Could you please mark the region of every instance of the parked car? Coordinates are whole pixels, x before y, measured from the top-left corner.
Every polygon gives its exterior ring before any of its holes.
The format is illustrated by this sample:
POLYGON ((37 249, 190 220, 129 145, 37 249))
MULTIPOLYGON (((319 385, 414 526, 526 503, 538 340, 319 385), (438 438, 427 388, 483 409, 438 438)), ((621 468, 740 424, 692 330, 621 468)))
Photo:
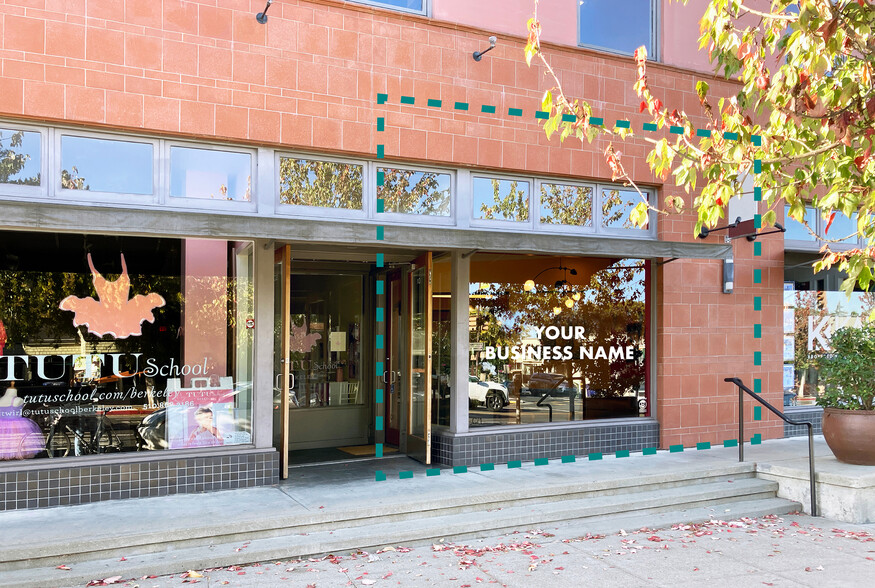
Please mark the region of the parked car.
POLYGON ((498 383, 486 381, 481 381, 474 376, 469 376, 469 399, 476 400, 484 404, 490 410, 496 412, 500 411, 509 404, 507 388, 498 383))
POLYGON ((569 384, 564 375, 553 373, 535 373, 530 376, 527 387, 529 394, 540 397, 548 393, 551 397, 569 396, 576 394, 575 389, 569 384))

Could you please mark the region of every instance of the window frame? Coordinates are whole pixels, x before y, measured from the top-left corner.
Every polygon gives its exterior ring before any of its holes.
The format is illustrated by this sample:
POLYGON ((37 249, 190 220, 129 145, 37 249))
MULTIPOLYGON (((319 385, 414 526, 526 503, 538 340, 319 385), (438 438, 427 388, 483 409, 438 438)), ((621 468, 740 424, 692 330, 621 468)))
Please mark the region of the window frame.
POLYGON ((160 199, 159 190, 161 184, 159 156, 161 151, 160 146, 161 141, 147 136, 139 137, 110 133, 101 133, 72 129, 60 129, 55 129, 52 141, 52 171, 52 185, 54 195, 60 198, 76 200, 87 200, 145 204, 158 204, 160 199), (122 192, 113 192, 69 189, 61 187, 62 140, 64 136, 101 140, 148 144, 152 145, 152 194, 138 194, 122 192), (83 194, 89 196, 83 199, 83 194))
POLYGON ((41 127, 28 124, 21 124, 16 121, 0 120, 0 128, 15 131, 37 132, 40 136, 40 186, 32 186, 4 183, 0 183, 0 192, 7 196, 40 197, 47 197, 50 193, 49 185, 51 185, 50 176, 49 156, 50 152, 49 145, 51 138, 51 128, 41 127))
POLYGON ((258 150, 239 146, 213 145, 187 141, 173 140, 164 140, 161 154, 163 163, 162 170, 164 181, 162 187, 162 204, 169 207, 204 210, 241 211, 257 211, 258 189, 258 150), (210 151, 215 151, 245 154, 250 155, 250 201, 222 200, 203 198, 197 198, 171 195, 171 151, 173 147, 210 151))
MULTIPOLYGON (((659 32, 661 21, 661 3, 656 0, 649 0, 650 4, 650 34, 651 38, 648 48, 648 58, 653 61, 661 61, 661 56, 659 32)), ((580 5, 578 3, 576 13, 577 41, 578 47, 590 49, 615 55, 626 56, 632 56, 632 52, 627 52, 600 46, 585 42, 581 37, 580 24, 580 5)))
POLYGON ((368 185, 373 189, 373 196, 369 204, 369 218, 376 218, 390 222, 408 225, 430 225, 453 226, 457 224, 456 214, 458 208, 455 201, 457 196, 457 182, 455 170, 425 165, 407 164, 398 164, 382 160, 371 162, 368 178, 368 185), (378 197, 377 172, 379 167, 395 169, 401 169, 419 172, 432 172, 450 175, 450 191, 449 214, 445 216, 426 215, 413 213, 407 213, 389 212, 377 213, 376 209, 378 197))
POLYGON ((432 0, 422 0, 423 6, 421 10, 412 9, 394 6, 384 3, 379 0, 347 0, 345 2, 357 4, 399 12, 424 16, 427 17, 432 17, 432 0))
MULTIPOLYGON (((823 239, 825 226, 827 221, 822 218, 817 209, 811 203, 805 202, 806 211, 811 210, 814 216, 814 230, 817 236, 811 240, 790 239, 784 238, 784 249, 794 251, 803 251, 818 252, 822 246, 826 243, 823 239)), ((856 248, 864 245, 862 237, 858 236, 857 240, 839 243, 829 243, 830 248, 836 251, 844 251, 856 248)), ((788 206, 785 201, 784 206, 784 226, 786 227, 789 222, 799 222, 790 218, 786 211, 788 206)))
POLYGON ((274 188, 273 197, 274 209, 277 215, 314 218, 324 218, 328 217, 350 219, 366 220, 368 207, 368 161, 317 154, 285 151, 276 150, 274 154, 274 188), (284 204, 280 202, 281 179, 280 170, 280 162, 282 158, 298 159, 355 165, 362 166, 362 206, 361 210, 353 209, 341 209, 306 205, 284 204))
POLYGON ((535 213, 540 214, 533 205, 533 197, 535 181, 532 177, 482 171, 480 172, 473 171, 470 175, 470 206, 468 211, 469 221, 470 228, 483 229, 505 230, 512 229, 535 231, 535 213), (474 183, 476 179, 494 179, 511 181, 524 182, 528 184, 528 220, 523 222, 500 220, 489 220, 475 217, 474 201, 474 183))
POLYGON ((549 232, 597 234, 599 228, 596 224, 596 210, 598 203, 598 184, 594 182, 579 181, 573 180, 565 180, 539 177, 535 179, 535 191, 537 195, 537 213, 535 221, 535 230, 549 232), (541 221, 542 202, 541 197, 541 188, 543 184, 559 185, 577 187, 586 187, 591 188, 593 192, 592 199, 593 208, 591 222, 590 226, 543 223, 541 221))

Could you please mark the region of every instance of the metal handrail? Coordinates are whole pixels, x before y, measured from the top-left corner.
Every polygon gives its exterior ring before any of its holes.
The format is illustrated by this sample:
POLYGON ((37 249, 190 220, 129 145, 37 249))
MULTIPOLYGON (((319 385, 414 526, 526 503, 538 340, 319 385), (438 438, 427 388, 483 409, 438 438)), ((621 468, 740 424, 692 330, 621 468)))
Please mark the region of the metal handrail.
POLYGON ((744 452, 743 448, 744 444, 743 432, 744 418, 743 406, 744 392, 762 404, 786 423, 799 426, 804 425, 808 426, 810 483, 811 516, 818 516, 817 511, 814 458, 813 427, 812 423, 807 421, 794 421, 787 418, 784 414, 747 387, 743 383, 740 378, 724 378, 725 382, 732 383, 739 387, 739 432, 738 436, 739 462, 744 462, 744 452))

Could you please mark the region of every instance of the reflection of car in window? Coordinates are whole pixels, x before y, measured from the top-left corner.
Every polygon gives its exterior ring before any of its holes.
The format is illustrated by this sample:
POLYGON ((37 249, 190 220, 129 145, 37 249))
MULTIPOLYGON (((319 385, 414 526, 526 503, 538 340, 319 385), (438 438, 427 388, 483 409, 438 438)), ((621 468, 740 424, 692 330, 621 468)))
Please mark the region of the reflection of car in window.
POLYGON ((548 394, 553 397, 570 396, 575 394, 575 389, 569 384, 564 375, 553 373, 534 373, 529 379, 527 389, 529 394, 536 396, 541 396, 548 394))
POLYGON ((468 389, 469 399, 478 401, 484 404, 491 410, 496 412, 501 410, 509 404, 507 388, 498 383, 487 381, 481 381, 474 376, 469 376, 469 382, 468 389))

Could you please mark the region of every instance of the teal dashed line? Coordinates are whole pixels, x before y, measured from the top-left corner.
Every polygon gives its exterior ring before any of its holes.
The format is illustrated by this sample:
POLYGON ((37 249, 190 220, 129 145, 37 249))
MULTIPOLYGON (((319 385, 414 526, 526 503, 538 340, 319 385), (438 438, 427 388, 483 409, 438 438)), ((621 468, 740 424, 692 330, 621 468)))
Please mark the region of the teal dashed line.
POLYGON ((388 94, 381 93, 377 93, 377 102, 380 106, 388 101, 388 94))
POLYGON ((577 460, 576 459, 574 455, 569 455, 565 456, 561 456, 561 463, 573 463, 577 460))
POLYGON ((643 126, 643 130, 648 131, 657 131, 657 125, 653 123, 644 123, 643 126))
POLYGON ((758 296, 754 297, 754 310, 757 311, 761 311, 762 309, 762 298, 758 296))
POLYGON ((762 411, 760 406, 755 406, 754 409, 754 421, 758 421, 762 420, 762 411))
POLYGON ((457 110, 462 110, 466 111, 470 108, 469 107, 468 103, 464 102, 455 102, 454 109, 457 110))
POLYGON ((750 443, 752 445, 757 445, 761 444, 762 440, 761 434, 757 433, 751 438, 750 443))
POLYGON ((735 439, 731 439, 727 440, 724 440, 723 445, 726 448, 737 447, 738 443, 739 442, 735 439))
POLYGON ((622 128, 627 129, 631 128, 631 124, 630 121, 626 120, 617 120, 616 123, 616 127, 618 128, 622 128))
POLYGON ((615 456, 617 458, 625 458, 630 457, 630 451, 628 450, 620 450, 616 451, 615 456))
POLYGON ((755 324, 754 325, 754 338, 758 339, 762 338, 762 325, 758 323, 757 323, 755 324))
POLYGON ((411 96, 401 96, 400 101, 401 104, 405 104, 414 105, 415 101, 415 98, 411 96))
POLYGON ((380 307, 379 306, 376 310, 376 321, 379 322, 384 322, 384 308, 380 307))
POLYGON ((651 448, 644 448, 643 451, 643 455, 656 455, 657 451, 657 448, 653 447, 651 448))
POLYGON ((377 213, 383 213, 385 210, 385 200, 381 198, 380 197, 377 201, 377 213))
POLYGON ((377 361, 376 364, 376 370, 378 373, 382 373, 384 370, 384 363, 381 361, 377 361))
POLYGON ((738 140, 739 136, 737 132, 729 132, 727 131, 723 133, 723 135, 724 139, 729 140, 738 140))
POLYGON ((411 471, 402 471, 398 473, 399 479, 412 479, 413 477, 413 472, 411 471))
POLYGON ((426 104, 430 107, 441 108, 442 104, 442 101, 437 99, 428 99, 426 104))
POLYGON ((382 389, 377 389, 376 392, 376 403, 381 405, 384 401, 384 390, 382 389))
POLYGON ((677 445, 671 445, 670 448, 670 453, 684 452, 684 447, 681 443, 677 445))
POLYGON ((712 130, 704 129, 697 129, 696 132, 696 136, 699 137, 704 137, 706 138, 711 137, 712 132, 710 131, 712 130))
POLYGON ((380 481, 385 481, 386 479, 386 474, 382 471, 376 471, 375 474, 375 481, 379 482, 380 481))
POLYGON ((602 453, 589 453, 588 455, 588 459, 589 461, 593 461, 602 460, 602 453))
POLYGON ((439 476, 441 472, 442 471, 438 468, 430 468, 426 470, 426 476, 428 477, 435 476, 439 476))
POLYGON ((467 466, 454 466, 453 469, 453 473, 456 474, 461 474, 469 472, 467 466))
POLYGON ((706 450, 711 449, 711 445, 710 442, 700 442, 696 444, 696 449, 699 450, 706 450))
POLYGON ((384 457, 383 456, 383 445, 382 443, 378 443, 376 444, 375 445, 375 457, 380 458, 384 457))
POLYGON ((482 105, 481 108, 481 112, 491 114, 495 114, 496 112, 496 107, 492 105, 482 105))
POLYGON ((685 130, 684 127, 680 126, 670 126, 669 131, 673 134, 679 134, 683 135, 685 130))
MULTIPOLYGON (((381 295, 384 294, 384 281, 382 280, 378 280, 377 283, 377 295, 381 295)), ((378 262, 379 260, 379 256, 383 254, 378 254, 378 262)))
POLYGON ((577 118, 575 115, 571 114, 563 114, 561 118, 562 122, 576 122, 577 118))
POLYGON ((380 159, 384 158, 384 145, 377 145, 377 158, 380 159))
POLYGON ((377 131, 381 132, 385 130, 385 118, 383 117, 378 117, 377 122, 377 131))
POLYGON ((522 464, 520 460, 513 460, 515 461, 510 461, 506 464, 508 469, 521 468, 522 464))
POLYGON ((378 431, 382 431, 383 429, 384 421, 384 417, 382 416, 377 416, 376 419, 376 430, 378 431))
POLYGON ((754 242, 754 255, 757 256, 761 256, 762 254, 762 243, 758 241, 754 242))
POLYGON ((758 214, 754 214, 754 225, 756 229, 758 229, 762 228, 762 215, 758 214))
MULTIPOLYGON (((376 263, 376 267, 380 268, 384 267, 385 263, 385 257, 383 253, 378 253, 377 256, 376 263)), ((382 294, 382 286, 379 292, 378 290, 378 294, 382 294)))
POLYGON ((760 135, 752 135, 751 138, 752 143, 759 148, 762 144, 762 139, 760 135))
POLYGON ((762 188, 760 187, 754 187, 754 200, 757 201, 762 201, 762 188))
POLYGON ((758 284, 762 283, 762 270, 760 269, 754 269, 754 284, 758 284))
POLYGON ((383 336, 382 334, 377 334, 376 337, 376 347, 378 350, 382 350, 383 348, 384 341, 383 336))
POLYGON ((549 113, 545 111, 535 111, 535 118, 538 119, 548 119, 549 117, 549 113))
POLYGON ((480 465, 480 471, 494 471, 495 468, 494 463, 485 463, 480 465))
POLYGON ((599 117, 590 117, 589 120, 589 124, 593 126, 602 126, 604 123, 603 118, 599 117))
POLYGON ((385 182, 385 172, 383 171, 378 171, 377 174, 377 185, 379 186, 383 186, 385 182))
POLYGON ((509 108, 508 111, 508 115, 510 116, 521 117, 523 113, 522 109, 514 108, 509 108))
POLYGON ((762 379, 760 378, 755 378, 754 381, 754 392, 757 394, 761 394, 762 390, 762 379))
POLYGON ((755 351, 754 354, 754 365, 757 366, 761 366, 762 364, 762 352, 760 351, 755 351))
POLYGON ((754 173, 757 174, 761 173, 762 163, 760 159, 756 159, 755 161, 754 159, 754 173))
POLYGON ((544 466, 549 465, 549 462, 547 458, 536 458, 534 462, 535 466, 544 466))
POLYGON ((379 240, 384 240, 384 227, 382 226, 377 226, 376 229, 376 239, 379 240))

